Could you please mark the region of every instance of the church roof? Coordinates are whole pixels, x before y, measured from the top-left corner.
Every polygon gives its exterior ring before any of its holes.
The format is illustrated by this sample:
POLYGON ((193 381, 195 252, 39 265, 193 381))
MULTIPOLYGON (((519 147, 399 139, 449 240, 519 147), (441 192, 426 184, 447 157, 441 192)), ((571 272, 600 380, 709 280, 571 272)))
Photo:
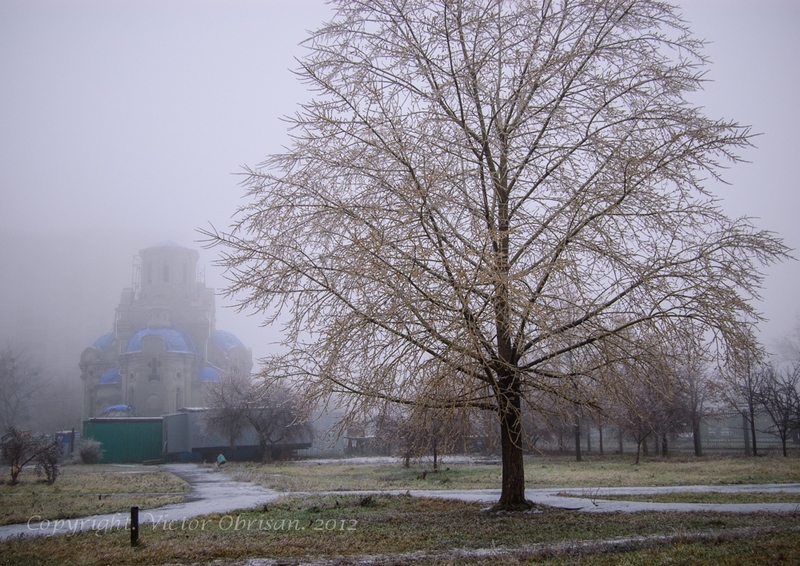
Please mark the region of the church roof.
POLYGON ((216 329, 211 332, 210 339, 213 344, 224 351, 226 351, 234 347, 244 347, 244 344, 232 333, 216 329))
POLYGON ((220 376, 218 371, 212 367, 208 366, 204 366, 199 369, 198 380, 200 382, 220 382, 220 376))
POLYGON ((119 368, 113 368, 106 371, 98 383, 101 384, 110 384, 119 383, 122 381, 122 377, 119 372, 119 368))
POLYGON ((110 332, 101 336, 91 345, 95 348, 102 350, 113 344, 116 337, 114 332, 110 332))
POLYGON ((155 328, 148 327, 135 333, 128 342, 125 353, 138 352, 142 350, 142 341, 145 336, 155 335, 160 336, 166 341, 166 350, 171 352, 188 353, 197 354, 192 341, 188 334, 176 327, 168 328, 159 327, 155 328))
POLYGON ((118 404, 106 408, 101 415, 101 417, 114 416, 129 416, 133 411, 132 407, 122 404, 118 404))

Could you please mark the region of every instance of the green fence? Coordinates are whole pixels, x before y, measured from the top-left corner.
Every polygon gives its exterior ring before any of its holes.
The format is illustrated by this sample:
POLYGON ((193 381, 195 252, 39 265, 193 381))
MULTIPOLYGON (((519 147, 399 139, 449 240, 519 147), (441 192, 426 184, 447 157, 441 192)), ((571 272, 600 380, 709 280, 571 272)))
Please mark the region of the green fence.
POLYGON ((83 422, 83 438, 90 438, 101 443, 103 454, 102 463, 139 463, 150 460, 162 459, 162 418, 158 417, 154 418, 132 417, 130 418, 95 418, 83 422))

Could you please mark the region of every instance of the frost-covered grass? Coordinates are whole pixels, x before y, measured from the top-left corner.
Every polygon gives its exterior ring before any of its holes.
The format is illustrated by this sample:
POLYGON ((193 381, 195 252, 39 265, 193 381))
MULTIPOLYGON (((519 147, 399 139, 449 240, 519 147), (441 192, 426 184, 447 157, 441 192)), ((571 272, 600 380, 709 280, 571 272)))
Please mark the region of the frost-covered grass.
MULTIPOLYGON (((447 500, 355 495, 288 497, 262 508, 202 517, 167 525, 142 525, 139 548, 130 548, 128 531, 115 530, 0 542, 0 564, 108 564, 209 563, 214 561, 265 558, 291 562, 345 563, 360 556, 380 556, 379 563, 452 564, 495 566, 502 564, 644 564, 685 563, 770 564, 779 560, 800 564, 800 536, 796 514, 647 513, 623 514, 594 514, 547 508, 536 509, 534 513, 491 513, 482 505, 447 500), (635 542, 617 544, 630 538, 635 542)), ((567 456, 532 458, 525 464, 531 487, 580 487, 800 482, 798 458, 732 458, 726 457, 651 459, 633 467, 628 456, 589 456, 579 463, 567 456)), ((230 463, 226 468, 231 475, 291 491, 464 488, 499 488, 500 465, 459 463, 446 460, 437 473, 431 473, 430 462, 404 469, 400 463, 302 462, 267 465, 230 463)), ((145 493, 180 493, 187 485, 172 475, 146 467, 78 466, 68 469, 53 487, 37 483, 30 474, 21 486, 1 486, 3 509, 12 497, 29 498, 24 493, 6 497, 7 490, 59 488, 65 494, 56 498, 65 506, 71 497, 105 503, 99 512, 107 512, 115 497, 98 498, 99 493, 133 493, 140 506, 145 493), (65 495, 74 480, 83 486, 71 496, 65 495)))
POLYGON ((300 461, 267 465, 235 463, 225 468, 226 473, 237 480, 254 482, 279 491, 294 492, 382 490, 405 489, 479 489, 499 486, 501 475, 500 467, 496 465, 464 464, 442 464, 435 473, 431 466, 415 465, 405 469, 401 464, 369 463, 308 463, 300 461))
MULTIPOLYGON (((687 457, 677 456, 667 459, 643 459, 639 465, 633 465, 631 455, 584 455, 582 462, 576 462, 573 456, 535 456, 526 458, 526 484, 532 488, 569 487, 622 487, 711 484, 716 485, 751 483, 800 483, 800 460, 796 457, 785 458, 775 455, 753 458, 726 456, 687 457)), ((224 471, 236 479, 254 482, 283 492, 415 489, 496 489, 500 487, 501 469, 499 464, 465 463, 445 460, 433 474, 431 462, 417 463, 406 469, 399 463, 304 462, 300 461, 266 465, 233 463, 224 471)))
MULTIPOLYGON (((665 503, 712 504, 761 504, 784 503, 796 503, 800 513, 800 494, 792 492, 739 492, 733 493, 711 492, 681 492, 633 495, 591 495, 591 499, 596 499, 620 501, 633 501, 665 503)), ((582 498, 590 496, 572 493, 559 493, 564 497, 571 497, 582 498)))
POLYGON ((191 489, 187 483, 168 472, 144 466, 84 465, 63 466, 57 481, 51 485, 39 481, 35 473, 26 469, 20 476, 20 483, 14 486, 3 483, 0 487, 0 525, 24 523, 34 515, 43 520, 71 518, 129 510, 131 506, 136 505, 143 509, 161 506, 182 501, 183 495, 191 489))
MULTIPOLYGON (((486 511, 484 505, 425 498, 350 495, 336 496, 287 497, 260 509, 209 516, 170 525, 142 526, 139 548, 130 548, 128 531, 116 531, 3 542, 0 546, 0 564, 123 564, 208 563, 217 560, 239 561, 248 558, 267 558, 288 563, 334 560, 335 564, 366 556, 381 556, 380 564, 408 563, 410 556, 424 564, 442 563, 513 564, 545 559, 558 561, 563 542, 573 549, 586 542, 615 540, 624 537, 651 537, 656 547, 666 551, 680 544, 700 552, 703 548, 691 543, 696 533, 714 537, 717 553, 728 544, 780 544, 787 559, 799 558, 800 536, 790 530, 798 525, 796 516, 769 514, 746 515, 701 513, 590 514, 554 509, 539 509, 532 513, 495 513, 486 511), (662 533, 671 538, 660 543, 662 533)), ((604 563, 620 563, 621 554, 615 554, 616 560, 604 563)), ((747 564, 755 562, 734 561, 730 564, 747 564)), ((582 555, 597 552, 583 550, 582 555)), ((637 547, 619 549, 627 552, 637 547)))

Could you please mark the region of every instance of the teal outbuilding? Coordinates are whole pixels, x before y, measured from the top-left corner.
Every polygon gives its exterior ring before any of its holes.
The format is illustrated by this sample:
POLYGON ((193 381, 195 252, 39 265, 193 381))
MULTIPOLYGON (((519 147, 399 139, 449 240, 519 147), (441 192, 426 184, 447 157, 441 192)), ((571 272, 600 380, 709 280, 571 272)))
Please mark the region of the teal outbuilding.
POLYGON ((111 417, 109 418, 93 418, 83 422, 83 438, 90 438, 100 443, 103 452, 102 463, 140 463, 152 460, 158 460, 162 458, 162 435, 163 419, 159 417, 111 417))

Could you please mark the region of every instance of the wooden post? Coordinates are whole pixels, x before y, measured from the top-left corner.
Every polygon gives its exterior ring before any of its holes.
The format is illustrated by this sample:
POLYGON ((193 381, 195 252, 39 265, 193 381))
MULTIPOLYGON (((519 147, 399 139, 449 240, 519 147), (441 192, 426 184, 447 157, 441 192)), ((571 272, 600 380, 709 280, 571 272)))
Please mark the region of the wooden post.
POLYGON ((131 546, 134 547, 138 546, 139 524, 139 507, 134 505, 131 509, 131 546))

